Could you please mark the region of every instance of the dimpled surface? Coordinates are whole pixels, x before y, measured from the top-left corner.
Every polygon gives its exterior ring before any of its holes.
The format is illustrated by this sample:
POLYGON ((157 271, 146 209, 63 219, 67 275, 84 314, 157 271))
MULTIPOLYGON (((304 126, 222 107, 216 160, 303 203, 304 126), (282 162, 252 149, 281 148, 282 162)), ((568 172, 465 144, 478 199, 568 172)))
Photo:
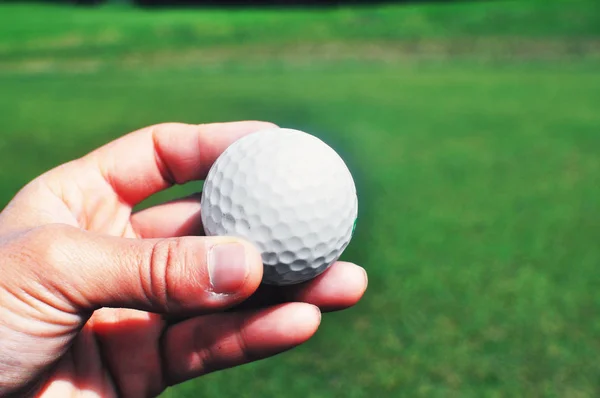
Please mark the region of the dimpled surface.
POLYGON ((270 129, 251 134, 236 141, 217 159, 205 181, 201 201, 202 220, 206 235, 239 236, 255 244, 262 254, 264 266, 263 283, 278 285, 287 285, 302 282, 318 276, 337 260, 350 241, 357 216, 357 199, 355 185, 349 170, 339 155, 324 142, 313 136, 300 131, 288 129, 270 129))

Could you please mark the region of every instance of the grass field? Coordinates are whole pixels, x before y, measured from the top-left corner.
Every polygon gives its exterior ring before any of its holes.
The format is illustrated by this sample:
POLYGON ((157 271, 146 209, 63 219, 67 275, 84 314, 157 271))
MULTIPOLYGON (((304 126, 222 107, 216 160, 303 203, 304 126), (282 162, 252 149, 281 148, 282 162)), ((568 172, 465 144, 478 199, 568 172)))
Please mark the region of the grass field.
MULTIPOLYGON (((325 315, 322 328, 308 344, 276 358, 208 376, 166 391, 164 397, 517 397, 600 397, 600 82, 600 6, 594 0, 566 2, 505 2, 392 6, 314 11, 244 10, 228 13, 219 10, 145 11, 113 6, 97 9, 0 4, 0 201, 5 204, 24 183, 42 172, 136 128, 162 121, 202 122, 243 119, 263 119, 312 132, 334 145, 345 156, 358 182, 360 211, 357 235, 343 257, 366 266, 371 283, 364 301, 350 311, 325 315)), ((153 198, 153 203, 199 189, 199 184, 189 184, 153 198)))

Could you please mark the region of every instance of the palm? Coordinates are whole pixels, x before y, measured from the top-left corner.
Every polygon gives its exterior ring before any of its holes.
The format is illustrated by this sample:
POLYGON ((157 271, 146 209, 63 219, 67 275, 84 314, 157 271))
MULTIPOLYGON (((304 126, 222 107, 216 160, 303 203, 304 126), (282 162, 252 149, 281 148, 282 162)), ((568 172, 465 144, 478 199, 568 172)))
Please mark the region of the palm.
MULTIPOLYGON (((44 375, 44 391, 47 396, 72 396, 84 391, 93 391, 102 396, 119 396, 136 397, 156 395, 169 385, 212 371, 241 364, 286 350, 308 339, 319 325, 311 306, 294 302, 310 303, 325 311, 345 308, 357 302, 366 288, 366 280, 360 268, 348 263, 337 263, 315 281, 282 290, 262 287, 247 301, 225 313, 177 314, 177 319, 143 311, 117 308, 99 308, 91 314, 82 314, 73 321, 61 323, 62 332, 40 336, 40 346, 47 347, 47 356, 60 356, 59 362, 44 375)), ((60 167, 42 176, 20 194, 25 197, 34 196, 35 201, 16 198, 15 203, 19 211, 8 212, 2 229, 9 225, 15 230, 51 223, 62 223, 97 233, 137 239, 157 239, 199 234, 201 230, 199 196, 185 198, 134 213, 133 207, 148 197, 174 184, 203 178, 218 155, 236 138, 266 125, 248 122, 205 126, 165 125, 147 129, 128 135, 76 161, 60 167), (11 214, 19 215, 11 220, 11 214)), ((57 325, 49 318, 48 323, 55 331, 57 325)))

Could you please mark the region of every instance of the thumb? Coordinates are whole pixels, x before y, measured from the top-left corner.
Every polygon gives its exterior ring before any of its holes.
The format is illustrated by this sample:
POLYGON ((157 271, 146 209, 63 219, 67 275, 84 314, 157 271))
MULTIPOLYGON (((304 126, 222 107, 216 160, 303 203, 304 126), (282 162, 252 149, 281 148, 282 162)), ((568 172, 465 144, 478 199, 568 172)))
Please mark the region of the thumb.
POLYGON ((232 237, 187 237, 167 239, 128 239, 96 234, 66 226, 43 227, 43 235, 51 238, 51 244, 47 248, 45 261, 50 266, 56 286, 60 286, 61 293, 78 309, 91 310, 101 307, 124 307, 162 313, 172 313, 192 311, 210 311, 234 305, 249 297, 258 287, 262 278, 262 262, 259 252, 248 242, 232 237))

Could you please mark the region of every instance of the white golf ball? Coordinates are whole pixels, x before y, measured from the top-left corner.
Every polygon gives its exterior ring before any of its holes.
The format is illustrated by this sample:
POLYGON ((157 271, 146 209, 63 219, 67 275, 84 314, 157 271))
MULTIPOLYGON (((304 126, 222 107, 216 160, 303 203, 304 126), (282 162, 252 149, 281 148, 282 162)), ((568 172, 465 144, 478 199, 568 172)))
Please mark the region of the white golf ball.
POLYGON ((355 184, 349 170, 343 160, 332 148, 316 137, 297 130, 274 128, 253 133, 238 140, 229 146, 213 165, 205 181, 201 201, 202 222, 207 236, 236 236, 244 238, 253 243, 261 252, 264 265, 263 283, 275 285, 287 285, 303 282, 318 276, 337 260, 349 243, 356 223, 358 207, 355 184))

